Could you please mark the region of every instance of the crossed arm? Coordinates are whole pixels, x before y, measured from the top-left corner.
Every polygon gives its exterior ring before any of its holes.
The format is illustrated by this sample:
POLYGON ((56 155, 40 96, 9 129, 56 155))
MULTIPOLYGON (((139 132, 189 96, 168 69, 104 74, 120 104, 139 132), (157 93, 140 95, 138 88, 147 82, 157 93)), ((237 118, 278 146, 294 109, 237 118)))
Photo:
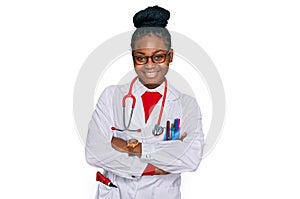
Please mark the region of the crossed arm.
POLYGON ((114 124, 112 106, 113 108, 112 100, 108 97, 114 92, 114 88, 110 87, 103 92, 97 104, 96 109, 93 114, 92 119, 89 125, 89 130, 86 143, 86 159, 89 164, 94 166, 99 167, 125 178, 132 178, 132 176, 141 176, 150 165, 155 172, 151 175, 174 173, 181 173, 195 170, 199 165, 201 158, 203 143, 203 136, 201 128, 201 117, 200 112, 196 109, 197 105, 190 100, 186 100, 182 113, 182 121, 189 121, 187 122, 182 122, 182 132, 189 132, 189 135, 182 141, 178 140, 166 141, 160 141, 154 144, 150 143, 139 143, 134 149, 130 150, 127 147, 127 141, 113 136, 110 130, 111 126, 109 125, 114 124))
MULTIPOLYGON (((128 155, 135 156, 136 156, 140 157, 142 153, 142 143, 139 142, 136 147, 132 148, 134 149, 129 149, 126 141, 120 138, 114 137, 113 137, 111 141, 111 146, 116 150, 123 153, 128 153, 128 155)), ((162 175, 169 174, 169 172, 167 172, 154 166, 155 167, 154 174, 155 175, 162 175)))

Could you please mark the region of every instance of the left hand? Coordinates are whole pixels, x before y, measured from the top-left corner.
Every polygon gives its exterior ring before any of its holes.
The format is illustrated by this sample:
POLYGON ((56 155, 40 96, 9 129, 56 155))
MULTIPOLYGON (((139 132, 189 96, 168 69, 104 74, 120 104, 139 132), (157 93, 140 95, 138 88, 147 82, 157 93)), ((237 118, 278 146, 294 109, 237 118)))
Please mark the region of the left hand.
POLYGON ((120 138, 114 137, 113 137, 111 141, 111 144, 114 149, 120 152, 127 153, 130 155, 142 156, 141 155, 142 149, 141 145, 143 144, 139 143, 138 144, 135 148, 129 150, 129 148, 127 146, 127 141, 124 140, 120 138))
POLYGON ((121 152, 128 152, 127 146, 127 142, 120 138, 114 137, 112 137, 111 144, 112 148, 113 148, 118 151, 121 152))

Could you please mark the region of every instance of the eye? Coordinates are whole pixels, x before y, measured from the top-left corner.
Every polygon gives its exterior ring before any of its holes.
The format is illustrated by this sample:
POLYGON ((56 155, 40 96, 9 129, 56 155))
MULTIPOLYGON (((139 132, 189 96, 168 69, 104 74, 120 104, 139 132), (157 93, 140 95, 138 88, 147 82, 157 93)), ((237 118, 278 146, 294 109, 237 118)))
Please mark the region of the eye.
POLYGON ((146 57, 144 56, 135 56, 135 59, 140 62, 144 62, 146 59, 146 57))
POLYGON ((163 61, 165 57, 164 55, 154 55, 153 57, 154 61, 163 61))

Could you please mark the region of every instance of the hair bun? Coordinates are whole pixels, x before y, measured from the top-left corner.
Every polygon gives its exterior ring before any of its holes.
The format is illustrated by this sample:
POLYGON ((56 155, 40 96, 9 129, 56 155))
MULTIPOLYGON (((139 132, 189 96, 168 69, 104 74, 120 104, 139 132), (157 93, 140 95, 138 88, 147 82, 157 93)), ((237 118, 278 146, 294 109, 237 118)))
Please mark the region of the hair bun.
POLYGON ((152 6, 154 7, 149 7, 136 13, 133 18, 133 22, 135 27, 137 28, 148 27, 160 27, 165 28, 168 22, 168 20, 170 17, 170 12, 167 10, 158 6, 152 6))

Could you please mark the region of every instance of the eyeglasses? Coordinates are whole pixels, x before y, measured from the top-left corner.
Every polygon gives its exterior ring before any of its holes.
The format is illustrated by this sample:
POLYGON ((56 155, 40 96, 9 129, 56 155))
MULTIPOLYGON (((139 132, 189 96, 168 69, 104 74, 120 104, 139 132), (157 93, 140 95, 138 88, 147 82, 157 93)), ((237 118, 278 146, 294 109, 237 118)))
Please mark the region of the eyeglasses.
POLYGON ((148 63, 149 58, 151 58, 152 63, 160 64, 161 63, 165 62, 166 58, 170 53, 170 51, 160 50, 160 51, 155 53, 151 56, 147 56, 140 54, 135 54, 135 51, 132 51, 132 54, 134 62, 137 65, 143 65, 148 63))

